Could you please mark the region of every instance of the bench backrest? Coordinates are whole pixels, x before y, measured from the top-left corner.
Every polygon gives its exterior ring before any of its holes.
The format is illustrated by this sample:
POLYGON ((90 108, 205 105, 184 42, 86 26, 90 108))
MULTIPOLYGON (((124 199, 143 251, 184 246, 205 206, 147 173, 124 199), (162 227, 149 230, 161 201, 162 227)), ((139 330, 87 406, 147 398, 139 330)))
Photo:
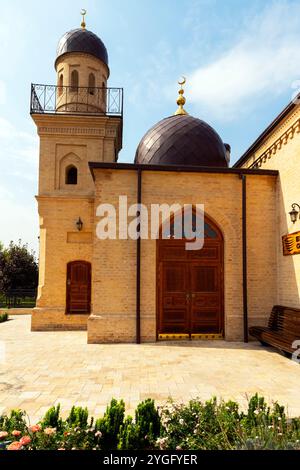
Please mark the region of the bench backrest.
POLYGON ((282 334, 300 339, 300 309, 288 307, 277 305, 275 305, 272 310, 268 323, 268 327, 273 330, 282 332, 282 334))

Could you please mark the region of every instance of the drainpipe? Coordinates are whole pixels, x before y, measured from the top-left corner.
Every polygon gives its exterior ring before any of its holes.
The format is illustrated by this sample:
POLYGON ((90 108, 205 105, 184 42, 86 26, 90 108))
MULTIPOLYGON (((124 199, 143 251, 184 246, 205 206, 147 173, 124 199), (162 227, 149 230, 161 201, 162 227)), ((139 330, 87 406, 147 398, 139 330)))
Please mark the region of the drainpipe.
POLYGON ((241 176, 242 182, 242 247, 243 269, 243 313, 244 335, 244 342, 248 344, 248 303, 247 280, 247 196, 246 179, 246 175, 242 174, 241 176))
MULTIPOLYGON (((140 310, 141 288, 140 280, 141 272, 141 239, 139 235, 136 242, 137 243, 136 248, 136 344, 140 344, 141 340, 141 329, 140 310)), ((142 172, 140 168, 138 168, 137 173, 137 204, 141 204, 142 186, 142 172)), ((140 233, 140 226, 139 231, 140 233)))

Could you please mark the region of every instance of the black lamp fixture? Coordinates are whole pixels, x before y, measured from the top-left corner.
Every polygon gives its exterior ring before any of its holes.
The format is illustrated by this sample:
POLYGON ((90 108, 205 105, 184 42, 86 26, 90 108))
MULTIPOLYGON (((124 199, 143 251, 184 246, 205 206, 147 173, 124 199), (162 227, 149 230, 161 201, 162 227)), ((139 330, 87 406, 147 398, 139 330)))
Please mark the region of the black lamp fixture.
POLYGON ((292 209, 289 213, 292 223, 295 223, 297 221, 300 208, 299 204, 295 203, 292 204, 292 209), (298 210, 296 208, 297 206, 298 210))
POLYGON ((76 220, 76 224, 78 231, 81 231, 83 227, 83 222, 80 217, 79 217, 77 221, 76 220))

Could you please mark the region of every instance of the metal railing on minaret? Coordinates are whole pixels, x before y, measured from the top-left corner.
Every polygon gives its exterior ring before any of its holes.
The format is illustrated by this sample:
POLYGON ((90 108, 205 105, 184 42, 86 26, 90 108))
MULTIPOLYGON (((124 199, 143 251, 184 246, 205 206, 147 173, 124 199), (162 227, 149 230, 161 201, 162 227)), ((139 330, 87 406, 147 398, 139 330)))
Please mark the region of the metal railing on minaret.
POLYGON ((123 117, 123 88, 80 87, 48 85, 42 84, 31 84, 31 91, 30 113, 33 114, 92 114, 123 117))

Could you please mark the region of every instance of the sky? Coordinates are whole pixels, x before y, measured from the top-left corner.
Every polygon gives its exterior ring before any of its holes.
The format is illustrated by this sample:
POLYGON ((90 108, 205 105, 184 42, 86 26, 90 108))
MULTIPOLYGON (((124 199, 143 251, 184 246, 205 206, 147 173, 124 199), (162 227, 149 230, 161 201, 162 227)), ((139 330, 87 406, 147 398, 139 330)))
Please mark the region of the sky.
POLYGON ((287 104, 300 86, 300 0, 164 0, 53 0, 49 1, 23 0, 0 1, 0 240, 7 245, 11 239, 16 242, 20 239, 34 250, 38 250, 38 217, 35 197, 37 193, 39 144, 35 126, 29 114, 30 83, 56 84, 54 65, 56 47, 59 39, 65 32, 80 26, 80 10, 85 7, 87 29, 96 33, 104 42, 108 50, 110 71, 109 86, 124 88, 124 125, 123 148, 119 156, 119 162, 132 162, 140 139, 153 124, 175 112, 178 86, 177 82, 183 74, 188 79, 185 87, 186 109, 190 114, 208 122, 232 148, 232 165, 287 104))

